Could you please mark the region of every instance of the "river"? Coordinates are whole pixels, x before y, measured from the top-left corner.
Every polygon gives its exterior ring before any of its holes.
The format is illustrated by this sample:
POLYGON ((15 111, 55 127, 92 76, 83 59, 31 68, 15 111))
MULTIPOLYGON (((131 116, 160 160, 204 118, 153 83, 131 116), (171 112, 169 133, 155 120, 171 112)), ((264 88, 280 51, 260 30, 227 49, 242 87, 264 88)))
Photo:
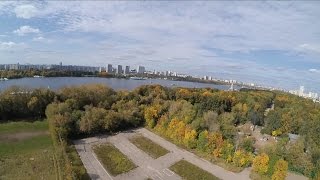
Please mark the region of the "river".
MULTIPOLYGON (((12 86, 18 86, 30 88, 49 88, 53 90, 56 90, 66 86, 67 86, 98 83, 107 85, 112 88, 116 90, 124 89, 125 90, 131 90, 142 85, 153 84, 159 84, 163 86, 172 87, 176 87, 199 88, 208 88, 206 87, 213 88, 223 90, 229 89, 231 85, 219 85, 203 83, 192 82, 180 81, 176 81, 160 79, 137 80, 129 79, 108 78, 90 77, 46 77, 44 78, 29 78, 13 79, 5 81, 0 81, 0 91, 5 90, 12 86)), ((239 89, 238 85, 233 88, 239 89)))

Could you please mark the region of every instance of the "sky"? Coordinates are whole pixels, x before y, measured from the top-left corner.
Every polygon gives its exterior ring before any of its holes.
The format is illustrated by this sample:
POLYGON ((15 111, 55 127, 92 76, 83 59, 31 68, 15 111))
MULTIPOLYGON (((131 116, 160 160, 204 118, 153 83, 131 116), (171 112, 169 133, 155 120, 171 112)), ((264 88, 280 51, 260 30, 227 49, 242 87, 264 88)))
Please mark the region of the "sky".
POLYGON ((41 64, 55 64, 59 63, 77 65, 104 66, 109 63, 116 65, 129 65, 133 67, 143 65, 149 70, 170 70, 193 75, 201 76, 206 75, 218 78, 229 79, 288 89, 299 89, 299 85, 304 85, 306 90, 320 93, 320 2, 315 1, 149 1, 18 1, 0 1, 0 63, 41 64))

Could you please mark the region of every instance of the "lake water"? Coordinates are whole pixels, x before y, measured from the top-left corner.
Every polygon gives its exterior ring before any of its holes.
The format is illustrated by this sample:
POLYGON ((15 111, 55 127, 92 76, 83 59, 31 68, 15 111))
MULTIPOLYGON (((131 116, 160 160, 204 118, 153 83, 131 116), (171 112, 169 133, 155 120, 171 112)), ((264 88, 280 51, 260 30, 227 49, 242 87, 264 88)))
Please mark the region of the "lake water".
MULTIPOLYGON (((12 86, 19 86, 31 88, 49 88, 53 90, 56 90, 66 86, 87 84, 98 83, 104 84, 116 90, 124 89, 127 90, 131 90, 142 85, 153 84, 159 84, 163 86, 172 87, 177 87, 200 88, 206 88, 206 87, 224 90, 229 89, 231 85, 220 85, 201 83, 181 81, 175 81, 159 79, 138 80, 128 79, 107 78, 89 77, 54 77, 50 78, 29 78, 13 79, 6 81, 0 81, 0 92, 12 86)), ((239 89, 238 85, 233 88, 239 89)))

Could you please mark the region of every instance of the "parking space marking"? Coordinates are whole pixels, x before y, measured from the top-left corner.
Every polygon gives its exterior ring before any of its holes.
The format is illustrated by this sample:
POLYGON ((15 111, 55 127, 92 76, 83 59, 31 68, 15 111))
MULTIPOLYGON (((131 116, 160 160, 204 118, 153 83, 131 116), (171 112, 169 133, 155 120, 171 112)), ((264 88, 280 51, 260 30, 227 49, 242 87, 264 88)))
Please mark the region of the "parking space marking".
POLYGON ((153 179, 157 179, 164 180, 157 174, 153 174, 152 177, 153 179))
POLYGON ((173 172, 167 168, 165 168, 164 170, 163 168, 163 173, 167 175, 167 176, 171 176, 174 175, 174 172, 173 172))

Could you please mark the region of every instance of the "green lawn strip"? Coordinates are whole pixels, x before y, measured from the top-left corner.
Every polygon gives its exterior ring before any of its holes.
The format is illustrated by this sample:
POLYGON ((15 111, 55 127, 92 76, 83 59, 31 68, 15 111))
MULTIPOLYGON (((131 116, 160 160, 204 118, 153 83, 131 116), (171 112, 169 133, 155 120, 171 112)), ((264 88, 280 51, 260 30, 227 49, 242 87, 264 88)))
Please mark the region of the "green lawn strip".
POLYGON ((34 122, 12 122, 1 124, 0 125, 0 134, 16 133, 21 132, 28 132, 43 131, 47 131, 48 129, 48 122, 46 121, 36 121, 34 122))
POLYGON ((45 150, 52 147, 52 140, 50 136, 48 135, 40 135, 34 137, 19 141, 15 141, 11 142, 7 141, 1 142, 0 140, 0 157, 10 156, 14 156, 14 155, 26 153, 31 152, 38 150, 45 150))
POLYGON ((137 167, 137 166, 114 146, 110 144, 100 144, 102 145, 97 145, 93 147, 93 150, 97 156, 99 160, 103 165, 106 169, 109 172, 114 176, 127 172, 137 167))
POLYGON ((188 162, 184 160, 181 160, 170 167, 170 169, 186 180, 196 180, 194 179, 201 180, 218 180, 220 179, 210 173, 188 162))
POLYGON ((131 144, 132 143, 139 148, 148 154, 152 157, 156 159, 168 153, 169 153, 169 151, 161 146, 155 143, 151 140, 141 135, 139 135, 130 139, 131 144))

